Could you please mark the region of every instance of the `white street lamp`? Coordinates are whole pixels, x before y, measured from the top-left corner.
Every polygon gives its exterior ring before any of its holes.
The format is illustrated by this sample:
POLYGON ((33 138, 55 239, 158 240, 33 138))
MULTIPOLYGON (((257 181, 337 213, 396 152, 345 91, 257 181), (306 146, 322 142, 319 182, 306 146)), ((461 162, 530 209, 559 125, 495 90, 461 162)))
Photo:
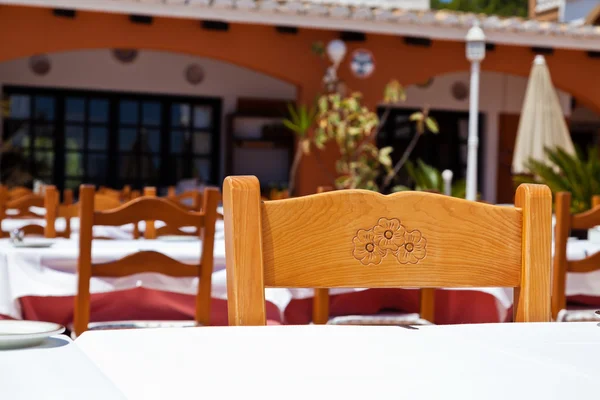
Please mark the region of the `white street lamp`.
POLYGON ((337 91, 341 89, 341 86, 337 76, 337 70, 343 59, 346 53, 346 44, 341 40, 337 39, 329 42, 326 49, 327 55, 332 64, 332 65, 328 67, 325 75, 323 80, 325 84, 329 91, 337 91))
POLYGON ((469 119, 468 146, 466 200, 476 201, 477 193, 477 168, 478 136, 478 107, 479 89, 480 63, 485 57, 485 35, 478 22, 475 22, 466 35, 466 57, 471 63, 470 96, 469 119))
POLYGON ((335 66, 337 68, 346 54, 346 44, 341 40, 337 39, 329 42, 326 50, 328 56, 330 60, 335 66))
POLYGON ((447 169, 442 172, 442 177, 444 184, 444 194, 448 196, 452 196, 452 183, 453 173, 451 170, 447 169))

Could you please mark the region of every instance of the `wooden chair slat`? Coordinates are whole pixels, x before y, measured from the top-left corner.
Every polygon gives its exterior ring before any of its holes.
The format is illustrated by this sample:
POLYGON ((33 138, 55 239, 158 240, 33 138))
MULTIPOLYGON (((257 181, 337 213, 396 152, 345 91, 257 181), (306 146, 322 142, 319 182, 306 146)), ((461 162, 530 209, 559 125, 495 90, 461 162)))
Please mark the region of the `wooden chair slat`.
POLYGON ((141 251, 111 262, 94 264, 92 268, 92 276, 101 277, 122 277, 147 272, 156 273, 176 277, 193 277, 198 276, 201 265, 192 265, 179 262, 161 253, 154 251, 141 251))
POLYGON ((121 205, 114 209, 95 212, 93 224, 109 226, 119 226, 140 221, 146 216, 152 216, 153 220, 158 220, 163 221, 167 224, 175 227, 190 226, 201 226, 204 221, 204 217, 202 213, 193 213, 187 212, 176 206, 166 199, 156 198, 140 197, 121 205))
POLYGON ((595 253, 590 256, 580 260, 572 261, 567 262, 567 271, 575 273, 586 273, 595 271, 600 270, 600 253, 595 253))

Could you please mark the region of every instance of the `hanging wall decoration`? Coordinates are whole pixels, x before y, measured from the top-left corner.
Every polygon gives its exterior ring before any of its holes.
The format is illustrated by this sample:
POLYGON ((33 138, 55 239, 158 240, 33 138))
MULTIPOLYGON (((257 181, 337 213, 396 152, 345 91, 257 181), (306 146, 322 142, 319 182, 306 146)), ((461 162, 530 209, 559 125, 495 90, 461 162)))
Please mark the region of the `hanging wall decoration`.
POLYGON ((185 73, 185 75, 187 82, 193 85, 196 85, 201 83, 204 79, 204 71, 203 69, 200 65, 196 64, 191 64, 186 68, 185 73))
POLYGON ((138 51, 134 49, 114 49, 113 52, 113 56, 120 62, 124 64, 128 64, 134 62, 138 55, 138 51))
POLYGON ((49 73, 51 69, 51 64, 50 60, 48 56, 44 54, 35 55, 30 58, 29 63, 30 67, 32 71, 35 75, 43 76, 49 73))
POLYGON ((375 63, 373 55, 369 50, 363 49, 356 49, 352 54, 350 63, 350 67, 352 72, 355 77, 363 79, 370 77, 373 73, 375 69, 375 63))

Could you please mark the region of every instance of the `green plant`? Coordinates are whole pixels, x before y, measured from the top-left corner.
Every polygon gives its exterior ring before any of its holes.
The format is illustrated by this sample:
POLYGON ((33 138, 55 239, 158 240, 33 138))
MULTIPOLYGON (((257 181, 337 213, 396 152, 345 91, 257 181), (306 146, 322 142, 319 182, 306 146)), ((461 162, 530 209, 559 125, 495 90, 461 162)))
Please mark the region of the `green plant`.
POLYGON ((298 168, 303 154, 308 154, 310 151, 310 141, 308 134, 315 121, 316 113, 315 107, 309 108, 303 105, 297 106, 288 103, 289 118, 283 120, 283 124, 297 136, 298 143, 290 170, 289 181, 289 192, 293 193, 295 186, 295 182, 298 168))
MULTIPOLYGON (((427 164, 420 159, 418 159, 416 165, 410 161, 406 161, 406 170, 415 185, 414 190, 420 191, 433 191, 441 193, 444 193, 444 184, 441 171, 432 166, 427 164)), ((452 188, 451 195, 454 197, 464 198, 466 193, 466 180, 462 179, 452 183, 452 188)), ((406 186, 399 185, 392 188, 392 192, 404 191, 413 189, 406 186)))
POLYGON ((417 133, 396 165, 392 165, 392 147, 378 148, 374 143, 376 137, 392 106, 406 99, 403 87, 396 81, 392 81, 386 87, 384 93, 384 103, 387 107, 381 118, 362 103, 362 93, 356 92, 344 97, 337 93, 321 96, 318 101, 317 127, 315 131, 313 142, 318 149, 323 149, 328 142, 332 141, 338 146, 340 157, 336 163, 336 170, 339 177, 334 181, 337 189, 364 189, 378 191, 384 191, 407 160, 418 140, 419 136, 427 131, 437 132, 438 128, 436 123, 428 114, 427 110, 415 113, 411 116, 411 120, 415 122, 417 127, 417 133))
POLYGON ((516 184, 533 182, 546 184, 551 190, 553 194, 563 191, 572 193, 571 211, 575 213, 591 209, 592 196, 600 194, 600 162, 598 148, 589 148, 586 156, 578 148, 575 155, 568 154, 561 148, 545 149, 545 152, 547 156, 548 163, 531 158, 526 161, 525 166, 530 172, 531 176, 515 176, 513 180, 516 184))

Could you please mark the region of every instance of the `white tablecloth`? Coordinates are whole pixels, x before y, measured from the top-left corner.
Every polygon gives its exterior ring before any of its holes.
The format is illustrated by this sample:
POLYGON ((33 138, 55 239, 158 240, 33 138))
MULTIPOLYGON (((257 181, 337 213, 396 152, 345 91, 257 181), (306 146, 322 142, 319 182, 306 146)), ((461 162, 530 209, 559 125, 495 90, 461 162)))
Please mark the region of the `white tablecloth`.
MULTIPOLYGON (((0 314, 21 319, 21 314, 18 299, 25 296, 74 296, 77 290, 77 277, 76 273, 79 250, 77 239, 57 239, 52 247, 43 249, 35 248, 16 248, 6 239, 0 239, 0 314)), ((105 262, 115 260, 139 251, 152 250, 162 253, 181 262, 196 264, 200 261, 201 244, 199 240, 172 241, 142 240, 94 240, 92 248, 92 262, 105 262)), ((196 294, 198 278, 176 278, 154 273, 145 273, 119 278, 92 278, 90 284, 91 294, 140 287, 186 294, 196 294)), ((227 299, 227 289, 225 269, 225 247, 222 230, 216 234, 214 250, 214 271, 212 279, 212 298, 227 299)), ((267 289, 266 294, 267 300, 275 304, 282 312, 292 298, 289 289, 267 289)))
POLYGON ((37 347, 14 350, 0 350, 0 399, 37 400, 124 400, 125 397, 67 336, 57 336, 47 340, 43 345, 37 347))
POLYGON ((598 397, 598 379, 600 372, 600 327, 595 323, 499 324, 418 327, 414 329, 395 327, 278 326, 272 327, 226 327, 86 332, 74 342, 130 400, 176 399, 203 397, 263 399, 386 399, 390 398, 423 399, 527 399, 592 399, 598 397))

